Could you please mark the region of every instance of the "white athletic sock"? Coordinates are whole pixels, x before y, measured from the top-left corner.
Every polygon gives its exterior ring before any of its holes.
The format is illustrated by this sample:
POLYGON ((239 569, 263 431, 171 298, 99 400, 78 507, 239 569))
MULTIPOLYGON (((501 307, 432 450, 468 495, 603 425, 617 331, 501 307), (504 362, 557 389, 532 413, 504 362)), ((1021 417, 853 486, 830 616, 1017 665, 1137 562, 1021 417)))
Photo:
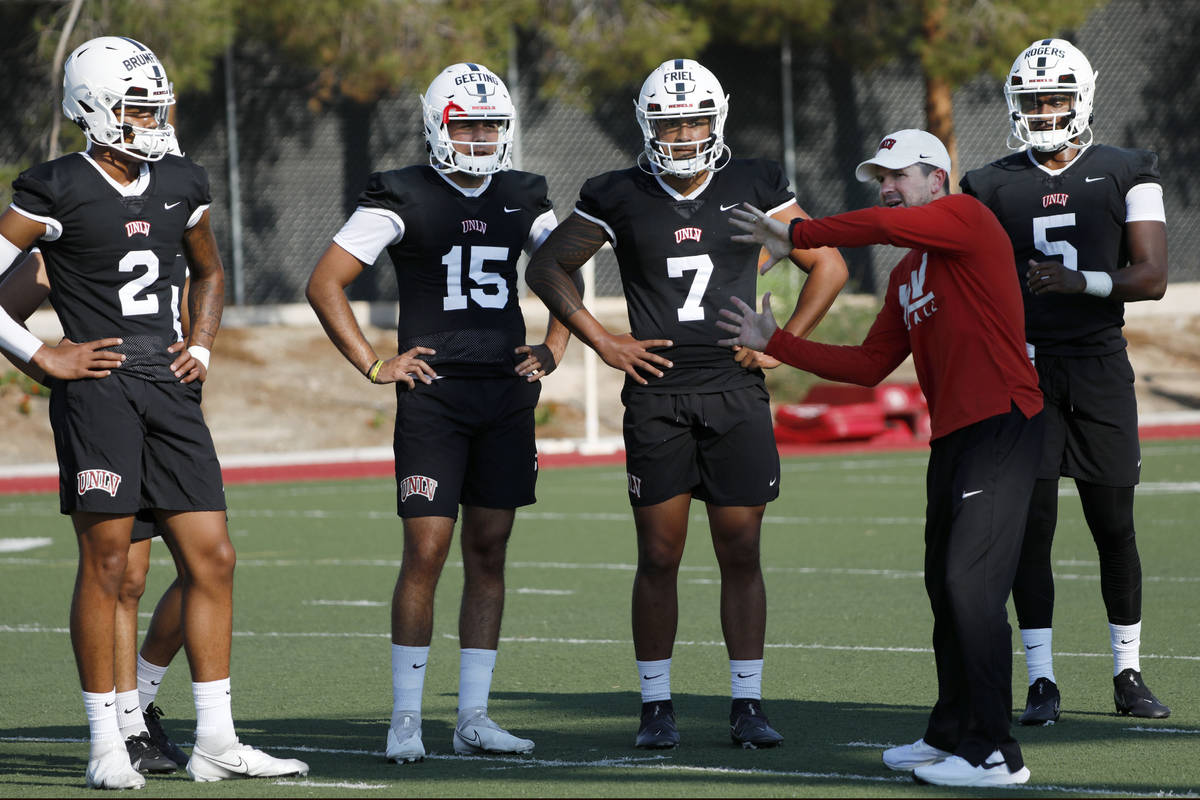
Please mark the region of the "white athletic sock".
POLYGON ((144 712, 155 700, 161 684, 169 666, 159 666, 147 661, 139 654, 137 658, 137 675, 139 699, 140 705, 144 712))
POLYGON ((226 678, 217 681, 192 683, 196 712, 196 745, 208 753, 221 753, 234 744, 237 740, 232 717, 230 679, 226 678))
POLYGON ((641 689, 642 702, 646 703, 671 699, 670 678, 671 658, 647 661, 636 660, 641 689))
POLYGON ((1032 685, 1037 679, 1045 677, 1056 684, 1053 668, 1052 643, 1052 628, 1040 628, 1038 629, 1021 629, 1020 633, 1023 642, 1028 675, 1028 684, 1032 685))
POLYGON ((148 733, 139 701, 139 692, 137 689, 119 693, 116 696, 117 703, 116 707, 120 734, 123 740, 139 734, 148 733))
POLYGON ((1140 673, 1140 642, 1141 620, 1131 625, 1119 625, 1109 624, 1110 634, 1110 639, 1114 662, 1113 671, 1114 677, 1124 670, 1131 668, 1140 673))
POLYGON ((482 708, 486 711, 497 654, 496 650, 464 648, 460 650, 460 671, 458 709, 460 717, 469 710, 482 708))
POLYGON ((115 688, 105 693, 94 693, 83 691, 82 695, 89 726, 91 752, 94 756, 99 749, 106 749, 112 741, 120 741, 121 737, 116 708, 117 697, 115 688))
POLYGON ((742 660, 734 660, 729 660, 731 679, 731 695, 732 699, 745 698, 761 700, 762 696, 761 688, 764 659, 742 660))
POLYGON ((423 689, 430 646, 417 647, 391 644, 393 707, 391 720, 393 728, 398 726, 404 714, 414 714, 419 717, 421 712, 423 689))

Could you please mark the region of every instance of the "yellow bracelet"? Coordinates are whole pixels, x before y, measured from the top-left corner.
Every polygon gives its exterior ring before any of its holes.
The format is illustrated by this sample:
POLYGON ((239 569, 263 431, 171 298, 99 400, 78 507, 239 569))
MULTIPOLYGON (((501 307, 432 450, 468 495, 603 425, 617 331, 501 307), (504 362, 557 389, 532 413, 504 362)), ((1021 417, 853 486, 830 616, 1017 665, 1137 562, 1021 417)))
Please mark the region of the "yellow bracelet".
POLYGON ((385 362, 381 358, 373 363, 367 372, 367 376, 371 383, 375 383, 379 372, 385 362))

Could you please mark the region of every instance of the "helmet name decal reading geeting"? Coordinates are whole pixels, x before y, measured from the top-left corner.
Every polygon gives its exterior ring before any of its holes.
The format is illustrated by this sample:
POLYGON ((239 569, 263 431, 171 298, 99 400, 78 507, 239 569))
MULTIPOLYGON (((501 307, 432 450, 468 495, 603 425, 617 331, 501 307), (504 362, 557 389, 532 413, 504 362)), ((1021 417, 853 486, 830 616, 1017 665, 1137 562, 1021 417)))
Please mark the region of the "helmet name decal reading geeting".
POLYGON ((1094 90, 1097 76, 1087 59, 1074 45, 1064 39, 1043 39, 1030 44, 1015 60, 1004 86, 1011 129, 1009 145, 1012 149, 1032 148, 1036 150, 1053 152, 1069 145, 1083 147, 1092 141, 1090 127, 1093 117, 1094 90), (1054 95, 1067 95, 1070 101, 1070 108, 1059 108, 1057 104, 1042 102, 1054 95))
POLYGON ((447 67, 431 83, 422 98, 424 131, 431 166, 441 172, 458 171, 475 175, 487 175, 511 168, 515 118, 515 108, 504 82, 486 67, 475 63, 461 63, 447 67), (452 139, 449 128, 450 122, 481 121, 495 123, 495 139, 468 141, 452 139))
POLYGON ((643 152, 639 154, 637 164, 646 172, 660 172, 680 177, 692 177, 704 171, 717 171, 728 163, 730 153, 724 142, 723 131, 728 109, 728 98, 717 79, 706 67, 691 59, 675 59, 664 62, 647 77, 635 101, 636 116, 643 135, 643 152), (665 142, 661 132, 673 123, 678 127, 688 120, 708 119, 709 125, 707 137, 696 140, 684 138, 665 142))
POLYGON ((105 36, 90 40, 79 46, 65 62, 62 108, 66 116, 80 126, 88 140, 95 144, 112 148, 138 160, 157 161, 174 148, 174 131, 167 121, 168 109, 175 101, 170 82, 158 58, 148 47, 128 37, 105 36), (145 113, 148 109, 152 113, 153 125, 147 126, 145 113))

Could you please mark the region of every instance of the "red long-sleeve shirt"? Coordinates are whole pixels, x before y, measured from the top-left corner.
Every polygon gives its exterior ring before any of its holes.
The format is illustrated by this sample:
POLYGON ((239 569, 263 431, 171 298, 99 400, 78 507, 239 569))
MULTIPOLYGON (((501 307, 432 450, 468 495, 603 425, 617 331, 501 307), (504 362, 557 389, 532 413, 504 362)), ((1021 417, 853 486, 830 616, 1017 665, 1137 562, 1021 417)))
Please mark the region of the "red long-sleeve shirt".
POLYGON ((943 197, 916 208, 871 208, 798 223, 792 227, 793 244, 800 249, 827 246, 860 246, 885 243, 913 248, 892 270, 884 304, 861 346, 837 346, 806 341, 779 329, 767 344, 766 353, 778 359, 827 379, 872 386, 888 375, 912 352, 919 382, 930 406, 933 439, 1008 410, 1013 403, 1029 418, 1043 408, 1037 375, 1026 353, 1022 295, 1014 272, 1011 242, 991 211, 973 197, 961 194, 943 197))

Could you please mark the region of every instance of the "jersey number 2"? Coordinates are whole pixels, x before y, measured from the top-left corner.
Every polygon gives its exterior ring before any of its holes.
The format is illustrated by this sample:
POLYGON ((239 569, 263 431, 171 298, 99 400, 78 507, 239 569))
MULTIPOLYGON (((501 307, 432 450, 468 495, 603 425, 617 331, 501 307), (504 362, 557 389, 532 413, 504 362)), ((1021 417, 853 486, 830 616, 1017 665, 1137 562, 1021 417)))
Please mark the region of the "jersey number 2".
POLYGON ((677 317, 680 322, 700 321, 705 319, 705 310, 701 303, 714 268, 710 256, 706 254, 672 257, 667 259, 668 277, 681 279, 686 271, 696 271, 690 289, 682 307, 677 309, 677 317))
MULTIPOLYGON (((158 314, 159 308, 158 297, 152 292, 143 297, 137 297, 157 280, 160 273, 158 256, 150 250, 129 251, 118 263, 119 272, 135 272, 139 267, 145 268, 146 272, 133 278, 118 289, 122 315, 128 317, 158 314)), ((173 325, 178 341, 183 339, 179 310, 179 287, 171 285, 171 306, 173 325)))
MULTIPOLYGON (((468 246, 469 276, 474 285, 469 292, 469 299, 485 308, 497 309, 506 307, 508 299, 507 283, 501 274, 484 270, 485 261, 507 262, 509 254, 508 248, 491 246, 468 246), (495 286, 495 292, 484 291, 484 286, 495 286)), ((443 299, 443 311, 462 310, 468 308, 468 297, 463 291, 463 246, 457 244, 443 257, 441 262, 447 269, 446 295, 443 299)))

